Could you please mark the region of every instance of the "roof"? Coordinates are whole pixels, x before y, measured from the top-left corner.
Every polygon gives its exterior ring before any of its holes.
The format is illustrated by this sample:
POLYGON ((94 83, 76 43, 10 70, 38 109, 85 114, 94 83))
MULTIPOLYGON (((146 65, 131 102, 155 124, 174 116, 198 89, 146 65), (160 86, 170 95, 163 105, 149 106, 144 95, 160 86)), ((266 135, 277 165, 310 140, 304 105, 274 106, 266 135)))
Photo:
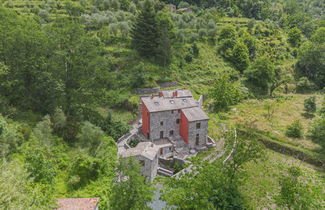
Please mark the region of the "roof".
POLYGON ((185 97, 193 97, 193 96, 190 90, 184 89, 175 89, 177 90, 161 91, 161 92, 164 98, 170 98, 174 97, 178 98, 185 97))
POLYGON ((136 147, 128 149, 122 154, 122 157, 140 156, 142 156, 148 159, 153 160, 156 156, 157 152, 158 154, 159 149, 156 145, 150 142, 140 142, 136 147))
POLYGON ((162 111, 175 110, 199 106, 199 102, 198 102, 192 98, 167 98, 156 96, 152 97, 142 97, 142 101, 145 105, 147 108, 149 112, 157 112, 162 111))
POLYGON ((176 11, 192 11, 192 9, 190 8, 180 8, 176 11))
POLYGON ((193 121, 208 120, 209 118, 205 113, 200 107, 195 107, 191 108, 183 109, 182 111, 188 120, 189 121, 193 121))
POLYGON ((99 198, 63 198, 61 199, 57 199, 58 205, 59 203, 59 208, 56 209, 58 210, 93 210, 97 207, 99 200, 99 198))

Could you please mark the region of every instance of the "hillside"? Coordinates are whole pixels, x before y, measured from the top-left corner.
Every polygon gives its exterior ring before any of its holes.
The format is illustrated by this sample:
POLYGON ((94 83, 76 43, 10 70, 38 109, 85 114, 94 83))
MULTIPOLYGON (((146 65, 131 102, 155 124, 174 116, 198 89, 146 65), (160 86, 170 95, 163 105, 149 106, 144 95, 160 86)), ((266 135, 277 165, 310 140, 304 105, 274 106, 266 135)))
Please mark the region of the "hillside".
POLYGON ((197 100, 200 95, 205 95, 204 109, 209 115, 209 135, 217 140, 226 138, 226 156, 234 143, 232 130, 238 129, 238 137, 238 156, 234 154, 227 167, 218 160, 211 164, 203 162, 201 158, 213 154, 214 150, 199 154, 193 162, 199 170, 206 170, 209 185, 201 175, 171 181, 169 177, 158 180, 165 185, 162 200, 179 209, 199 209, 206 204, 206 209, 226 208, 251 209, 274 208, 311 209, 325 208, 325 200, 321 196, 325 191, 324 167, 325 159, 325 113, 324 89, 325 85, 325 3, 318 0, 289 1, 277 0, 242 1, 174 0, 0 0, 0 209, 52 209, 56 207, 56 198, 81 197, 100 197, 99 209, 115 209, 118 202, 131 204, 137 209, 147 209, 147 204, 132 200, 144 193, 149 201, 150 193, 140 175, 125 170, 133 176, 140 176, 127 188, 144 190, 128 192, 131 196, 118 196, 116 171, 120 166, 117 161, 116 141, 128 131, 139 115, 140 98, 136 91, 140 88, 153 88, 169 82, 177 82, 178 86, 163 89, 188 88, 197 100), (277 199, 281 194, 281 178, 289 176, 293 166, 301 169, 297 183, 303 183, 308 192, 302 192, 298 185, 293 187, 304 201, 290 203, 288 198, 281 202, 277 199), (201 196, 197 204, 186 191, 192 188, 201 196), (252 143, 260 146, 248 156, 252 143), (299 134, 298 138, 287 133, 289 129, 299 134), (203 193, 206 186, 211 187, 211 194, 203 193), (213 171, 222 178, 215 180, 213 171))

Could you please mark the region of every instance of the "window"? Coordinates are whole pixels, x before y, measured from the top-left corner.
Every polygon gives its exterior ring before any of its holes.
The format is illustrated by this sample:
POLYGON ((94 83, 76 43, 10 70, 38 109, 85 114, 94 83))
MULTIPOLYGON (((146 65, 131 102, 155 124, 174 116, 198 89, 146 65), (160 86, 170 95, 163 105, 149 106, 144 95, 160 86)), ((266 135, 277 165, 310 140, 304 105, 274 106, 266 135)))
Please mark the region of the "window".
POLYGON ((177 119, 176 122, 178 125, 180 123, 180 119, 177 119))
POLYGON ((172 147, 169 147, 169 151, 172 151, 172 147))
POLYGON ((161 139, 164 138, 164 132, 162 131, 160 131, 160 137, 161 139))
POLYGON ((170 103, 173 104, 176 102, 174 100, 170 100, 170 103))
POLYGON ((163 121, 162 122, 161 120, 160 125, 163 126, 163 121))
POLYGON ((178 113, 180 113, 180 109, 179 108, 178 113))
POLYGON ((201 127, 201 123, 196 123, 196 129, 200 129, 201 127))
POLYGON ((161 148, 160 151, 160 155, 163 155, 163 148, 161 148))
POLYGON ((174 114, 174 110, 172 110, 171 113, 174 114))
POLYGON ((145 165, 145 161, 144 160, 140 160, 140 164, 143 168, 145 165))
POLYGON ((196 140, 195 144, 198 145, 199 145, 199 134, 196 134, 196 140))
POLYGON ((172 136, 174 135, 174 131, 172 130, 170 130, 169 135, 172 136))
POLYGON ((159 102, 155 102, 153 103, 157 106, 159 106, 159 102))
POLYGON ((185 99, 182 99, 183 102, 187 102, 187 99, 183 98, 185 99))

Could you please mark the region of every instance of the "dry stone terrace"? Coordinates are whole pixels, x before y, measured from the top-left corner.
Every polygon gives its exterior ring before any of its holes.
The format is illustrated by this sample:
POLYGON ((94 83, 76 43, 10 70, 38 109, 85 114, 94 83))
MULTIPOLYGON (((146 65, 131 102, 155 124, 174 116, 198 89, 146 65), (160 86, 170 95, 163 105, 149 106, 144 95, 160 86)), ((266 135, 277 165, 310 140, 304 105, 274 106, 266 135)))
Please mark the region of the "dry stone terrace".
POLYGON ((182 160, 210 147, 215 145, 214 141, 208 136, 208 122, 209 118, 202 109, 202 100, 199 102, 194 99, 191 92, 186 89, 175 89, 177 90, 162 91, 155 95, 145 96, 141 96, 141 120, 135 123, 132 130, 118 140, 118 153, 120 157, 134 157, 139 160, 143 168, 142 172, 147 178, 147 180, 152 181, 158 173, 171 176, 174 173, 162 167, 159 160, 169 161, 182 160), (130 142, 136 139, 141 142, 133 148, 129 147, 130 142))

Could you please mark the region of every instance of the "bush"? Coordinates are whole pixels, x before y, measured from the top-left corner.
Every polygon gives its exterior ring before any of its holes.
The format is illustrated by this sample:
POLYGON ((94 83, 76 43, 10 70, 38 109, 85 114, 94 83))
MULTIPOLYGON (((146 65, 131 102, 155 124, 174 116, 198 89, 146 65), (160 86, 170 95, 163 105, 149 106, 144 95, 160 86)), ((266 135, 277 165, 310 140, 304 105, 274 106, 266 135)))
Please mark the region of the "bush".
POLYGON ((292 123, 292 124, 287 126, 285 134, 286 134, 286 136, 294 138, 298 138, 302 137, 303 129, 303 127, 300 121, 298 120, 297 120, 292 123))
POLYGON ((307 112, 305 113, 311 114, 315 112, 316 112, 316 97, 314 96, 312 96, 304 100, 304 110, 307 112))
POLYGON ((316 85, 312 82, 309 81, 307 77, 301 77, 297 83, 296 88, 296 92, 299 93, 307 93, 311 91, 316 89, 316 85))
POLYGON ((217 79, 214 86, 209 92, 209 96, 212 100, 212 109, 217 112, 222 111, 227 111, 229 108, 229 106, 237 104, 244 96, 243 91, 240 86, 240 83, 231 80, 229 75, 225 74, 224 75, 217 79))
POLYGON ((321 117, 321 118, 315 121, 312 126, 310 130, 310 138, 315 141, 320 143, 325 144, 325 117, 321 117))

